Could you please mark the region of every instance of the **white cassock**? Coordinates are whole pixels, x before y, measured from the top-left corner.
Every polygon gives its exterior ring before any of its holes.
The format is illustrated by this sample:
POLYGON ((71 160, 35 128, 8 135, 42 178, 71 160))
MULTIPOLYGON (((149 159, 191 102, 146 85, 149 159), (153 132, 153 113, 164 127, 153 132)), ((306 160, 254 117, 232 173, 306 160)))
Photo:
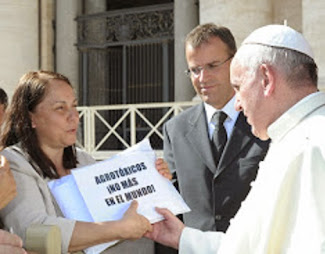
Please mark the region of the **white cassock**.
POLYGON ((181 236, 179 254, 217 254, 316 254, 325 253, 325 93, 317 92, 303 99, 286 112, 268 128, 268 133, 272 141, 269 151, 264 161, 260 163, 260 169, 256 180, 252 185, 252 189, 231 224, 226 234, 215 232, 204 232, 186 227, 181 236))

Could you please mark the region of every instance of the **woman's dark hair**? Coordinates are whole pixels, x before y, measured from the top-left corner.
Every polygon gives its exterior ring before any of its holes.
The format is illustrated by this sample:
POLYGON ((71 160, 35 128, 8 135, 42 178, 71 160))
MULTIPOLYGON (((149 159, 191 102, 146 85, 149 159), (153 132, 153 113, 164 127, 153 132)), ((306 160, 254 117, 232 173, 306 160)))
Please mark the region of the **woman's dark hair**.
MULTIPOLYGON (((58 80, 63 81, 72 86, 68 78, 60 74, 53 72, 40 70, 42 71, 30 72, 23 75, 20 79, 9 106, 7 118, 4 123, 4 128, 0 139, 1 149, 2 149, 15 144, 20 143, 23 150, 29 156, 28 160, 32 163, 38 173, 43 176, 51 179, 55 179, 59 178, 54 164, 42 150, 39 143, 35 130, 32 126, 30 112, 34 112, 36 106, 40 104, 46 95, 49 83, 52 80, 58 80)), ((69 169, 75 168, 77 163, 75 145, 65 147, 63 157, 63 164, 64 168, 69 169)))

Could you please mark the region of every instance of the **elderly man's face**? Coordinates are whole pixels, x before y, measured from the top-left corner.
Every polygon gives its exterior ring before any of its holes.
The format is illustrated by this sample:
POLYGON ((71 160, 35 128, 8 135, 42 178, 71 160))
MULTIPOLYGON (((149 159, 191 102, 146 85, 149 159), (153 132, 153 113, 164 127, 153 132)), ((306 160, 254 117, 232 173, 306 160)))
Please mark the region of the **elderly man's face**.
POLYGON ((247 68, 241 66, 237 62, 233 62, 230 69, 231 77, 231 82, 234 89, 236 93, 236 102, 235 107, 237 111, 242 111, 247 118, 248 123, 252 126, 252 131, 254 135, 262 140, 266 140, 269 138, 267 134, 267 118, 268 112, 265 108, 264 101, 263 87, 261 84, 261 78, 258 71, 255 73, 250 72, 247 68))

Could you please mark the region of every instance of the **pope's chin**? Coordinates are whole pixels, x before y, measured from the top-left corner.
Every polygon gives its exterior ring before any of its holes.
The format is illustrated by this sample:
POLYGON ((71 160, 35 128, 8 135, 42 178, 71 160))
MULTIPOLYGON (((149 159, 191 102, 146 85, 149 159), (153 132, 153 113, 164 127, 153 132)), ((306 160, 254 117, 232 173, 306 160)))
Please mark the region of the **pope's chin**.
POLYGON ((259 131, 251 125, 251 130, 254 136, 255 136, 261 140, 264 141, 268 140, 269 138, 267 134, 268 133, 265 133, 261 131, 259 131))

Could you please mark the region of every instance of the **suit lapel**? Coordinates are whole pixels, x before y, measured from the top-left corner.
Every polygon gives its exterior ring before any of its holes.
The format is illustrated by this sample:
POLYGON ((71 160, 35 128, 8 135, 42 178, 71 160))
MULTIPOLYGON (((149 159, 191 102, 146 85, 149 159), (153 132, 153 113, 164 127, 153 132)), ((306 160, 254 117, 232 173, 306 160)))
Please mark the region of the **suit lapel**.
POLYGON ((206 116, 203 102, 195 108, 197 109, 193 113, 193 117, 189 121, 189 125, 190 125, 188 133, 185 136, 196 152, 200 157, 202 161, 206 164, 210 171, 214 174, 216 171, 216 166, 212 154, 209 137, 208 136, 208 130, 206 122, 206 116))
POLYGON ((218 168, 216 172, 215 177, 221 173, 237 156, 252 140, 254 138, 252 132, 251 134, 251 129, 250 125, 246 122, 246 119, 242 112, 240 112, 229 140, 228 141, 226 145, 222 156, 219 163, 218 168))

